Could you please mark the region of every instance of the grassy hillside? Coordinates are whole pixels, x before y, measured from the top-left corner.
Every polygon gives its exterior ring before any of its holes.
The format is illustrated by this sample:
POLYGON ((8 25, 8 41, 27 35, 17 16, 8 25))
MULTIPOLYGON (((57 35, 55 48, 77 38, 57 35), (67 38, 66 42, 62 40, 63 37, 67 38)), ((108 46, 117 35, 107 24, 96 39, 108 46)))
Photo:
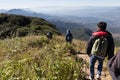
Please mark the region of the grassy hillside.
MULTIPOLYGON (((24 37, 18 37, 10 39, 0 40, 0 80, 84 80, 84 78, 86 75, 86 73, 82 70, 86 70, 87 67, 88 69, 88 63, 82 59, 81 58, 79 59, 74 55, 72 54, 77 54, 79 50, 80 52, 84 53, 86 48, 86 42, 81 41, 77 40, 73 40, 73 42, 71 45, 66 43, 64 37, 58 36, 54 36, 53 39, 49 40, 44 36, 28 36, 24 37)), ((120 47, 119 47, 115 49, 115 54, 120 48, 120 47)))
POLYGON ((15 37, 19 37, 29 35, 35 35, 44 34, 48 32, 49 31, 50 31, 56 34, 60 34, 60 32, 56 27, 56 26, 41 18, 29 17, 17 15, 7 14, 0 14, 0 37, 1 39, 15 37))
POLYGON ((52 40, 48 40, 45 36, 29 36, 27 37, 16 38, 10 39, 0 40, 0 80, 40 80, 83 80, 85 74, 83 71, 83 67, 85 63, 86 62, 81 59, 82 60, 77 60, 75 57, 75 55, 71 56, 69 55, 72 54, 76 54, 78 50, 79 51, 84 52, 85 50, 85 42, 73 40, 73 42, 71 45, 66 43, 63 37, 55 36, 54 37, 52 40))

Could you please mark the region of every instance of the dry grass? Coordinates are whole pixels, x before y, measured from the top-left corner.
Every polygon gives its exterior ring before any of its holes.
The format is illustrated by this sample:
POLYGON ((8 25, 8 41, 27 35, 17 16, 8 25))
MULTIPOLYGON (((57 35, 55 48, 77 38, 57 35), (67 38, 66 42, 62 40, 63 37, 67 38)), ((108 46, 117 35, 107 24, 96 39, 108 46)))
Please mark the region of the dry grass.
POLYGON ((72 44, 71 45, 66 43, 64 38, 60 36, 54 36, 52 40, 48 40, 45 36, 28 36, 26 37, 17 38, 2 40, 0 40, 0 67, 0 80, 7 80, 11 79, 20 80, 42 80, 64 80, 62 79, 68 80, 72 79, 73 80, 81 80, 84 78, 85 74, 82 69, 84 63, 83 62, 85 61, 78 61, 76 62, 75 58, 71 56, 67 56, 66 58, 65 54, 70 53, 68 54, 75 53, 76 55, 77 51, 85 52, 84 46, 85 48, 85 42, 74 40, 72 44))

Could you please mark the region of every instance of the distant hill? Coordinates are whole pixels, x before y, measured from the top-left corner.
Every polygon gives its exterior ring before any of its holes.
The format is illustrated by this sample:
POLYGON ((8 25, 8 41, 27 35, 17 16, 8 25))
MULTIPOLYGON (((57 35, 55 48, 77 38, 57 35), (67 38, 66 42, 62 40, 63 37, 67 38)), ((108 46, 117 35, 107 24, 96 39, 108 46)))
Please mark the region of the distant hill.
POLYGON ((56 26, 45 20, 46 19, 32 17, 28 17, 19 15, 7 14, 0 14, 0 37, 1 39, 14 37, 20 37, 28 35, 38 35, 42 34, 42 35, 48 32, 49 31, 51 31, 56 34, 61 34, 60 32, 56 27, 56 26))
POLYGON ((54 24, 56 24, 58 29, 64 34, 66 34, 66 30, 69 29, 71 30, 71 34, 72 33, 74 38, 77 39, 84 40, 88 40, 91 35, 93 31, 91 29, 87 28, 84 26, 82 25, 84 24, 81 24, 70 22, 54 21, 51 22, 54 24))
MULTIPOLYGON (((1 12, 6 14, 16 14, 16 15, 30 16, 30 17, 38 17, 38 18, 43 18, 43 19, 46 19, 47 21, 50 21, 52 23, 56 25, 57 28, 59 29, 62 29, 61 27, 59 28, 59 25, 58 22, 55 21, 60 21, 61 24, 61 20, 64 23, 64 21, 68 21, 69 22, 68 20, 66 20, 65 18, 59 17, 58 16, 53 16, 53 15, 52 16, 47 14, 37 13, 37 12, 28 11, 23 9, 10 9, 10 10, 7 10, 3 12, 1 12), (58 24, 58 25, 57 24, 58 24)), ((3 10, 0 10, 3 11, 3 10)), ((64 26, 63 26, 64 27, 64 26)), ((63 29, 64 29, 64 28, 63 29)))
POLYGON ((0 9, 0 13, 3 13, 7 10, 2 9, 0 9))
MULTIPOLYGON (((74 30, 76 30, 76 28, 80 28, 80 30, 85 30, 85 29, 89 30, 87 28, 83 28, 86 26, 83 26, 83 24, 79 22, 78 23, 74 21, 76 20, 77 21, 80 19, 85 19, 83 18, 76 18, 78 17, 74 18, 75 17, 71 18, 73 17, 67 18, 69 17, 65 18, 67 17, 62 18, 64 17, 53 16, 52 14, 52 16, 50 15, 38 13, 33 12, 29 11, 27 11, 20 9, 12 9, 7 11, 4 13, 11 14, 16 14, 28 16, 39 17, 40 19, 40 17, 45 19, 49 21, 53 24, 55 24, 57 29, 59 29, 64 35, 67 29, 69 29, 75 31, 73 32, 78 32, 74 30)), ((83 31, 80 32, 79 30, 80 34, 82 34, 86 35, 87 34, 83 31)), ((81 37, 78 35, 75 35, 78 40, 78 36, 80 40, 81 37)), ((84 39, 83 37, 82 39, 84 39)))
POLYGON ((88 28, 94 31, 96 28, 98 22, 100 21, 104 21, 108 23, 108 30, 113 33, 118 34, 120 34, 118 27, 119 29, 119 15, 118 17, 119 12, 118 10, 119 8, 98 8, 100 7, 96 8, 90 7, 91 8, 79 9, 75 9, 73 10, 74 11, 70 10, 75 13, 71 13, 70 11, 67 11, 66 14, 67 15, 62 15, 56 14, 52 15, 43 13, 41 12, 42 13, 33 12, 29 10, 20 9, 0 10, 4 12, 4 13, 11 14, 17 14, 22 15, 35 17, 42 18, 46 19, 46 20, 51 22, 52 24, 56 25, 56 28, 60 30, 63 33, 67 32, 66 31, 66 29, 70 29, 83 28, 88 28), (109 16, 107 15, 111 10, 114 12, 109 13, 109 16), (68 14, 67 14, 68 12, 70 13, 68 14), (109 17, 110 15, 112 17, 109 17), (98 10, 100 9, 100 11, 98 10))
POLYGON ((11 10, 7 10, 2 13, 13 14, 17 14, 18 15, 29 16, 34 17, 43 18, 49 21, 54 20, 59 20, 57 19, 62 20, 64 19, 62 18, 57 16, 45 14, 43 13, 39 13, 28 10, 20 9, 9 9, 11 10))
POLYGON ((58 26, 56 27, 63 32, 64 33, 65 33, 67 29, 72 29, 70 30, 77 28, 82 28, 83 26, 83 25, 79 23, 80 24, 77 23, 64 21, 50 21, 54 24, 58 26))
MULTIPOLYGON (((59 13, 52 13, 54 14, 52 15, 48 13, 46 14, 41 12, 41 13, 34 12, 22 9, 16 9, 4 10, 0 10, 1 11, 3 11, 3 13, 12 14, 16 14, 28 16, 43 18, 49 21, 57 21, 55 20, 64 22, 66 21, 74 23, 83 24, 85 26, 89 27, 94 28, 99 21, 105 21, 107 22, 109 27, 120 27, 119 25, 120 25, 119 21, 120 19, 119 15, 120 13, 119 8, 120 10, 120 7, 112 7, 114 8, 110 7, 86 7, 84 8, 79 8, 69 9, 62 12, 63 14, 60 15, 59 13)), ((57 12, 57 10, 55 11, 57 12)))
POLYGON ((34 12, 21 9, 10 9, 10 10, 3 12, 9 14, 14 14, 26 16, 37 17, 47 19, 52 16, 49 15, 40 13, 38 13, 34 12))
POLYGON ((91 35, 92 35, 92 31, 88 28, 77 28, 75 29, 74 29, 71 31, 73 35, 74 38, 84 40, 88 40, 91 35))

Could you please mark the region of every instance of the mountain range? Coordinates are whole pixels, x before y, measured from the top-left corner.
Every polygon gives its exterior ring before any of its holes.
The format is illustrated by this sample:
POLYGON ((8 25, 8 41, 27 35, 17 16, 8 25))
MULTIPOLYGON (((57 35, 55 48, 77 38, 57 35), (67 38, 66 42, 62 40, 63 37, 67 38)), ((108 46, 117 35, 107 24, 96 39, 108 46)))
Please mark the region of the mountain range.
MULTIPOLYGON (((64 35, 67 29, 74 30, 77 28, 79 29, 82 28, 87 29, 85 28, 84 27, 81 23, 70 22, 72 21, 70 20, 62 17, 49 15, 48 14, 36 13, 31 11, 27 11, 20 9, 13 9, 9 10, 2 13, 11 14, 22 15, 26 16, 30 16, 38 18, 43 18, 47 20, 53 24, 55 24, 57 29, 59 29, 64 35)), ((81 33, 81 31, 79 30, 80 32, 77 33, 81 33)), ((83 33, 81 34, 85 34, 87 33, 83 33)), ((79 37, 74 37, 77 38, 79 37)))
MULTIPOLYGON (((118 30, 120 26, 118 25, 120 25, 119 18, 120 20, 119 16, 120 12, 119 10, 120 8, 118 7, 86 7, 84 8, 77 8, 67 9, 60 13, 51 13, 49 15, 49 11, 48 13, 43 13, 39 11, 39 14, 38 12, 28 11, 27 11, 23 9, 14 9, 8 10, 4 10, 3 9, 4 13, 11 14, 16 14, 28 16, 43 18, 56 25, 57 29, 58 28, 64 35, 66 31, 66 29, 76 30, 77 31, 77 29, 81 29, 82 28, 91 30, 91 32, 95 30, 98 22, 100 21, 104 21, 108 23, 108 30, 112 32, 112 33, 119 34, 120 34, 120 32, 118 30)), ((83 31, 81 31, 77 32, 80 33, 83 31)), ((57 12, 57 10, 55 11, 57 12)))

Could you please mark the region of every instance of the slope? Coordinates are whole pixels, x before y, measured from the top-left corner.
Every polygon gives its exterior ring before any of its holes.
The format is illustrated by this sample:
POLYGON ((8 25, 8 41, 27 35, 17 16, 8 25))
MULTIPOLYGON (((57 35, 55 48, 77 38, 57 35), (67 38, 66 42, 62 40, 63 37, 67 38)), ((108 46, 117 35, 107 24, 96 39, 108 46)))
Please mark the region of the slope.
MULTIPOLYGON (((10 80, 8 79, 15 80, 27 80, 70 80, 85 80, 85 77, 89 75, 88 69, 89 63, 89 57, 85 54, 86 42, 80 41, 81 40, 76 40, 74 39, 72 44, 71 45, 66 43, 64 37, 60 36, 54 36, 52 40, 47 39, 45 36, 28 36, 24 37, 19 37, 10 39, 0 40, 0 74, 0 80, 10 80), (82 54, 79 53, 84 53, 82 54)), ((104 65, 102 76, 102 80, 108 79, 109 80, 110 80, 110 76, 106 68, 106 62, 104 65)))
POLYGON ((2 39, 6 38, 19 37, 30 35, 40 35, 40 34, 42 35, 48 32, 49 31, 50 31, 56 34, 61 34, 60 32, 56 27, 56 26, 45 20, 41 18, 29 17, 19 15, 7 14, 0 14, 0 38, 2 39))
POLYGON ((70 53, 73 54, 76 54, 79 50, 84 52, 85 44, 85 42, 79 41, 74 40, 72 45, 68 44, 66 44, 64 38, 60 36, 56 36, 51 40, 48 39, 44 36, 28 36, 26 37, 19 37, 10 39, 0 40, 0 74, 0 80, 10 80, 8 79, 15 80, 37 80, 76 80, 83 80, 85 75, 85 74, 82 69, 85 67, 86 67, 86 63, 82 59, 78 60, 76 60, 75 55, 74 56, 70 56, 70 53), (80 46, 83 45, 84 45, 84 46, 80 46))

